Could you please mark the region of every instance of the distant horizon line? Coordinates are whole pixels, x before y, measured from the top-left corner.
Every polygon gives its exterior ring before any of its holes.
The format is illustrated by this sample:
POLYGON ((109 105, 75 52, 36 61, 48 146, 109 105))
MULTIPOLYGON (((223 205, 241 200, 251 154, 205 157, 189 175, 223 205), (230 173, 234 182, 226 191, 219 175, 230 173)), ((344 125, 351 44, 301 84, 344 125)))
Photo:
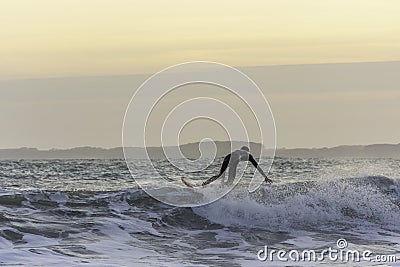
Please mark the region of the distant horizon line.
MULTIPOLYGON (((83 148, 89 148, 109 150, 114 149, 123 148, 123 146, 106 147, 86 145, 80 145, 82 146, 77 146, 66 148, 42 148, 25 146, 10 148, 0 148, 0 150, 6 150, 29 149, 34 149, 40 151, 65 150, 69 150, 83 148)), ((330 149, 340 147, 362 147, 378 145, 400 145, 400 141, 399 143, 381 143, 359 144, 344 144, 331 146, 309 147, 278 147, 274 149, 279 150, 283 150, 288 149, 286 150, 301 149, 330 149)), ((176 147, 172 145, 167 146, 146 146, 148 147, 132 146, 127 148, 142 148, 140 149, 149 148, 176 147)), ((246 143, 246 141, 224 141, 218 140, 213 142, 219 142, 224 143, 229 142, 246 143)), ((188 143, 180 144, 179 146, 189 145, 193 144, 197 144, 201 142, 190 142, 188 143)), ((251 143, 261 145, 261 143, 257 142, 248 142, 251 143)), ((267 150, 272 148, 263 148, 267 150)))
MULTIPOLYGON (((19 77, 11 78, 13 77, 2 79, 0 77, 0 82, 14 81, 33 80, 56 79, 62 79, 85 78, 95 78, 106 77, 129 76, 146 76, 151 75, 161 70, 166 68, 170 66, 165 66, 154 72, 138 73, 122 74, 124 73, 118 74, 104 74, 82 75, 49 76, 37 77, 19 77)), ((400 59, 396 60, 382 61, 355 61, 343 62, 309 63, 304 63, 286 64, 264 65, 256 65, 236 66, 232 66, 235 68, 245 68, 268 67, 277 67, 294 66, 327 65, 350 64, 368 64, 391 63, 399 63, 400 59)), ((191 61, 196 61, 195 59, 191 61)))

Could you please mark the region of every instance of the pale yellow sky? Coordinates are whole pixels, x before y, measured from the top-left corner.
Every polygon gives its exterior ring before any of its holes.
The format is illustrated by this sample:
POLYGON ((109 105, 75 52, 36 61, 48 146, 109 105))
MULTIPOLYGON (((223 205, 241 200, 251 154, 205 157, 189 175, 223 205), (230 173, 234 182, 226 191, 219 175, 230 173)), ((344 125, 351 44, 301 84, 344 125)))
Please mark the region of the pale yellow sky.
MULTIPOLYGON (((1 0, 0 5, 0 147, 30 146, 44 148, 87 145, 112 147, 120 145, 122 121, 125 109, 134 89, 150 74, 172 65, 192 60, 215 61, 241 68, 260 85, 271 105, 276 121, 279 147, 308 147, 331 146, 343 144, 398 143, 400 127, 398 123, 399 106, 400 22, 400 0, 276 0, 244 1, 220 0, 186 1, 70 0, 1 0), (316 63, 340 63, 361 62, 365 63, 312 65, 316 63), (66 76, 79 76, 79 78, 48 79, 66 76), (269 65, 292 65, 267 67, 269 65), (84 76, 101 76, 89 78, 84 76)), ((185 141, 196 141, 197 136, 189 136, 185 141)))
POLYGON ((0 4, 0 79, 40 77, 102 75, 152 73, 173 64, 194 60, 208 60, 238 66, 380 61, 391 61, 400 60, 400 0, 375 1, 361 0, 332 0, 320 1, 314 0, 210 1, 180 1, 172 0, 166 1, 56 0, 2 0, 0 4))

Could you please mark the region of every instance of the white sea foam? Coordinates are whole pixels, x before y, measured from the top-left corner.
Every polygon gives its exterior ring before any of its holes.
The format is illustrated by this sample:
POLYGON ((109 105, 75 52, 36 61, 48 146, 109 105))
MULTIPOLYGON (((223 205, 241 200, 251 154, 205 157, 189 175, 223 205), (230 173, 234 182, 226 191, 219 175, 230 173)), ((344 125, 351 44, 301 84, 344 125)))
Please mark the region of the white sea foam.
POLYGON ((369 185, 362 186, 343 180, 335 181, 321 181, 306 192, 300 193, 287 192, 287 188, 281 192, 281 186, 277 185, 272 188, 281 200, 277 201, 268 197, 268 195, 261 196, 256 194, 250 195, 243 189, 236 189, 223 198, 211 204, 193 209, 195 213, 208 219, 213 222, 228 226, 238 226, 260 228, 271 230, 306 229, 312 227, 357 225, 374 223, 388 227, 397 227, 400 220, 400 208, 391 201, 389 196, 369 185))

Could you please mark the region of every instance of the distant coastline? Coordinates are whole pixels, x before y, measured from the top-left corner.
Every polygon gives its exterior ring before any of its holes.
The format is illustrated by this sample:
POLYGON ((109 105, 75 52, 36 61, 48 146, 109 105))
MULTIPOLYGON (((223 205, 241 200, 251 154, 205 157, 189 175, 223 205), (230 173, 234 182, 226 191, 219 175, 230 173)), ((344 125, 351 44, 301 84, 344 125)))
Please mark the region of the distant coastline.
MULTIPOLYGON (((400 159, 400 144, 374 144, 370 145, 346 145, 327 148, 300 148, 288 149, 282 148, 276 150, 275 157, 292 158, 387 158, 400 159)), ((0 149, 0 160, 4 160, 57 159, 123 159, 123 149, 119 147, 109 149, 94 147, 77 147, 69 149, 59 149, 41 150, 34 148, 0 149)), ((231 145, 234 150, 241 146, 244 142, 234 142, 216 141, 217 151, 217 156, 223 156, 231 151, 231 145)), ((198 143, 185 144, 180 146, 181 151, 186 157, 193 158, 198 158, 200 154, 198 147, 198 143)), ((133 147, 128 149, 132 158, 141 159, 146 158, 146 152, 145 148, 133 147)), ((151 158, 158 159, 166 158, 161 147, 150 147, 147 151, 151 158)), ((259 154, 262 148, 261 144, 255 143, 250 144, 251 149, 255 155, 259 154)), ((205 150, 212 149, 205 145, 205 150)), ((173 147, 166 147, 167 150, 173 147)))

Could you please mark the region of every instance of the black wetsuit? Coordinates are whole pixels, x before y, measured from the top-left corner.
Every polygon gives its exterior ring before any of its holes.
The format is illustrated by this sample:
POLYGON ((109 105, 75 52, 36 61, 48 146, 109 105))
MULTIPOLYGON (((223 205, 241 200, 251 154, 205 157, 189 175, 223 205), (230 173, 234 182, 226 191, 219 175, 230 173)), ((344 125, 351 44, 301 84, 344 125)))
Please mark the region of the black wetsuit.
POLYGON ((239 162, 242 161, 250 161, 260 172, 265 178, 265 175, 254 158, 248 151, 240 149, 241 150, 236 150, 230 154, 229 154, 224 158, 219 174, 212 177, 202 183, 202 186, 208 185, 220 177, 221 177, 229 166, 228 184, 232 184, 235 178, 236 174, 236 170, 239 162))

